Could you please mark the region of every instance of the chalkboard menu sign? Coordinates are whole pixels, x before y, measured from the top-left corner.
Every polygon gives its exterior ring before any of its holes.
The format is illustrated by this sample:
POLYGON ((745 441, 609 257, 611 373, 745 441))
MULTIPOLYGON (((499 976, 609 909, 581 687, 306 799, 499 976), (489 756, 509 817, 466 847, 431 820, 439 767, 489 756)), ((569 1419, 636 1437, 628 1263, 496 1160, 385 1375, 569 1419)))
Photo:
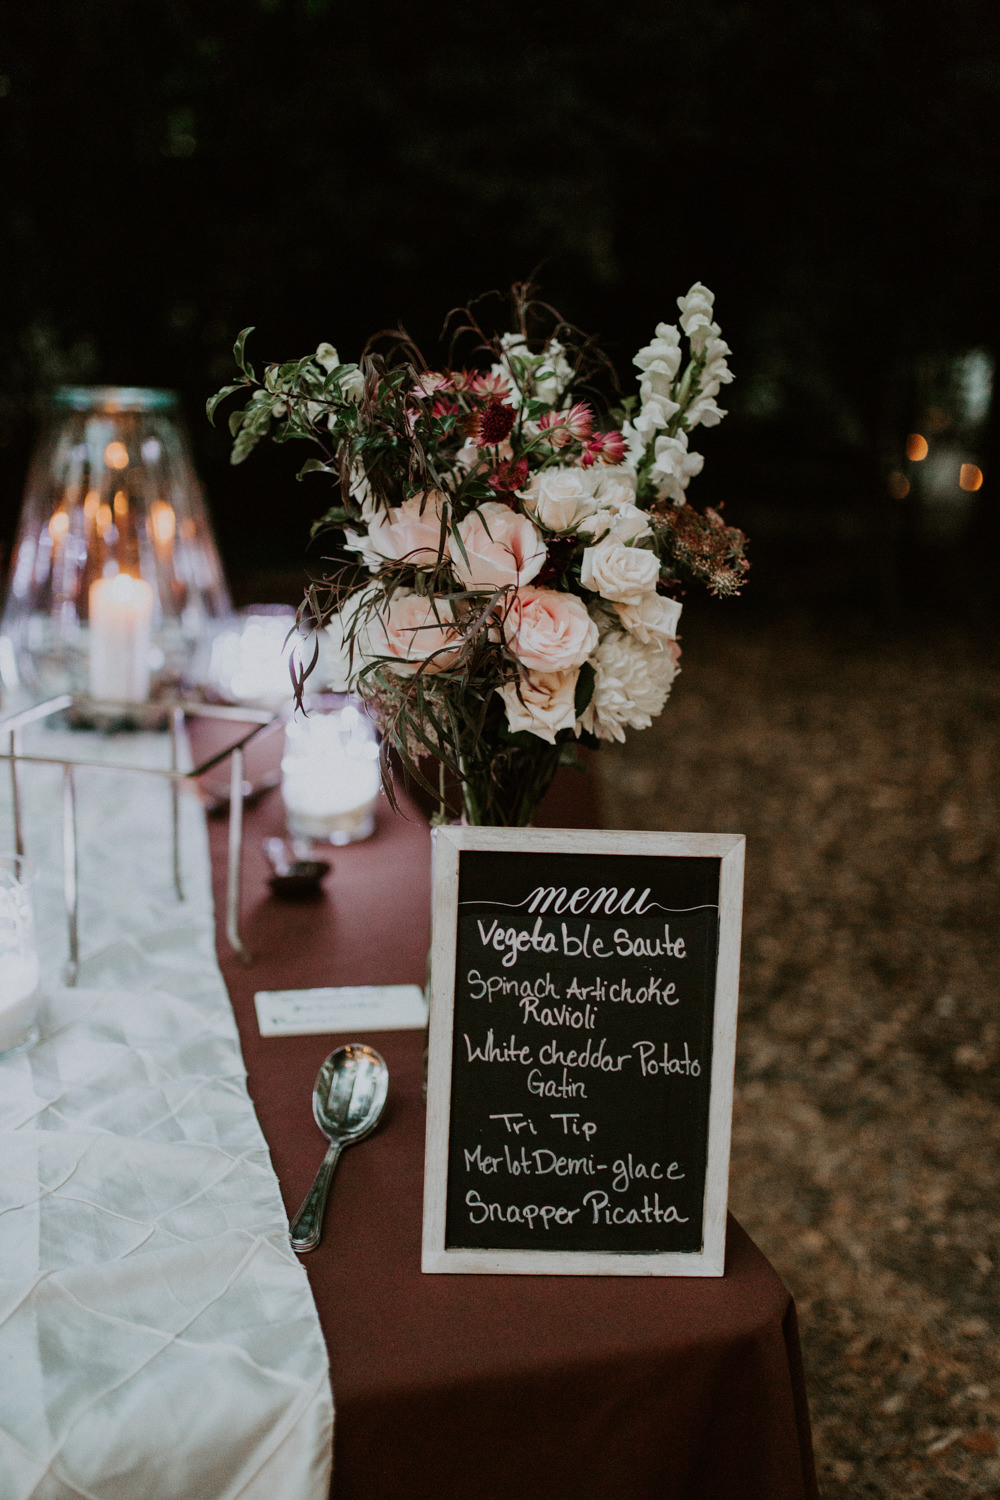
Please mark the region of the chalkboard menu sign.
POLYGON ((436 830, 423 1270, 433 1272, 716 1276, 723 1273, 742 894, 744 837, 737 835, 461 828, 436 830))

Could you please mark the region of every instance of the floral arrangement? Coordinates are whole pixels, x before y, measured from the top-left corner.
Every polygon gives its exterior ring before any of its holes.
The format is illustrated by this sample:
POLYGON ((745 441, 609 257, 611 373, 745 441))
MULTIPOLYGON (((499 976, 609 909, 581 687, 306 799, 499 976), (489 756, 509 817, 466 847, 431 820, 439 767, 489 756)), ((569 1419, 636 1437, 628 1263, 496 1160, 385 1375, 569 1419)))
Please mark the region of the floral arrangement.
POLYGON ((246 329, 233 351, 242 376, 208 402, 210 418, 221 400, 240 391, 250 399, 230 416, 234 462, 241 462, 263 437, 310 440, 321 450, 299 473, 323 473, 339 486, 339 500, 316 525, 340 531, 340 559, 308 592, 304 611, 338 643, 347 662, 347 685, 363 698, 407 774, 435 796, 441 817, 449 816, 448 783, 460 787, 463 816, 472 823, 527 824, 559 765, 574 759, 577 745, 624 739, 626 730, 648 727, 663 708, 678 670, 680 595, 694 581, 716 594, 737 593, 747 570, 743 535, 711 508, 700 512, 688 503, 687 487, 704 462, 688 445, 693 428, 715 426, 724 415, 715 398, 732 378, 710 291, 698 282, 679 300, 679 325, 659 323, 652 341, 635 355, 639 391, 608 409, 595 383, 614 374, 606 357, 524 286, 513 289, 514 331, 487 334, 470 308, 451 315, 451 355, 443 368, 431 368, 403 332, 388 355, 366 353, 358 363, 344 362, 329 343, 300 360, 268 366, 260 380, 245 357, 246 329), (454 353, 462 342, 472 346, 467 364, 458 364, 454 353), (429 779, 428 756, 438 762, 437 784, 429 779))

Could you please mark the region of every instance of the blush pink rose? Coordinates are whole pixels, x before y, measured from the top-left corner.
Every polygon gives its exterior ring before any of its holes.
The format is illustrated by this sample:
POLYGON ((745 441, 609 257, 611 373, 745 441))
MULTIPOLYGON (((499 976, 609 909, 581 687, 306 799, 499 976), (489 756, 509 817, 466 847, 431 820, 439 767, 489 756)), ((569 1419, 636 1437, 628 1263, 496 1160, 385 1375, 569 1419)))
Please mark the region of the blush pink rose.
POLYGON ((512 732, 527 731, 555 745, 557 733, 565 729, 574 729, 576 721, 575 694, 580 668, 557 672, 523 672, 519 681, 505 684, 496 690, 504 701, 508 725, 512 732))
POLYGON ((450 539, 449 552, 455 573, 464 586, 473 589, 499 588, 526 584, 537 575, 547 557, 539 530, 529 518, 514 511, 501 502, 488 501, 466 517, 457 527, 458 536, 450 539))
POLYGON ((518 661, 529 670, 543 672, 563 672, 582 665, 597 645, 598 629, 581 600, 574 595, 544 588, 529 587, 517 590, 503 623, 503 633, 507 646, 518 661))
POLYGON ((407 590, 397 590, 382 613, 370 617, 364 628, 363 654, 369 658, 389 658, 386 664, 401 675, 412 675, 421 665, 426 673, 453 666, 461 647, 461 638, 455 624, 452 605, 448 599, 422 596, 407 590))
POLYGON ((433 490, 413 496, 389 511, 382 509, 369 524, 367 541, 369 550, 382 559, 430 566, 436 561, 440 547, 442 512, 441 508, 442 496, 440 491, 433 490))

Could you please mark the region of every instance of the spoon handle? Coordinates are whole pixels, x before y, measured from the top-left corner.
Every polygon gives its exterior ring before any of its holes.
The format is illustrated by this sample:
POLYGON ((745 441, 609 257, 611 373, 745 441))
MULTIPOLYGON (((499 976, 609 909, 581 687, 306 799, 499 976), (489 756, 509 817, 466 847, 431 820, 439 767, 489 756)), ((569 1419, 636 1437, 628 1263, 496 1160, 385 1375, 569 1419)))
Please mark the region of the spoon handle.
POLYGON ((290 1236, 292 1248, 299 1254, 316 1248, 320 1241, 327 1198, 330 1185, 342 1148, 342 1143, 335 1139, 330 1144, 307 1195, 290 1225, 290 1236))

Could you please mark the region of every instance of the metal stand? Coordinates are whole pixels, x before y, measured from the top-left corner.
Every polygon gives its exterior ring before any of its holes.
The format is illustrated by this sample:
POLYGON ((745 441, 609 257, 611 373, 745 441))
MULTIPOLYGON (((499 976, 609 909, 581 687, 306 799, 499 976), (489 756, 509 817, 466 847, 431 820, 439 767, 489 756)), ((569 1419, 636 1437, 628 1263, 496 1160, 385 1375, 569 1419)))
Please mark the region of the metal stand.
POLYGON ((15 852, 24 855, 24 828, 19 767, 28 764, 57 765, 63 767, 63 883, 68 932, 69 956, 65 972, 65 984, 75 986, 79 973, 79 907, 76 778, 78 770, 124 773, 157 777, 169 783, 173 882, 178 900, 184 900, 180 844, 180 783, 194 781, 228 759, 230 763, 230 812, 225 910, 225 936, 244 964, 252 960, 239 931, 241 862, 244 801, 244 749, 250 741, 281 722, 281 717, 262 710, 182 699, 170 700, 167 705, 171 763, 167 769, 23 753, 20 732, 27 726, 68 710, 89 713, 128 711, 129 705, 100 702, 64 694, 0 719, 0 735, 7 735, 8 749, 0 757, 10 763, 15 852), (252 726, 231 744, 188 770, 181 769, 186 717, 204 717, 252 726))

